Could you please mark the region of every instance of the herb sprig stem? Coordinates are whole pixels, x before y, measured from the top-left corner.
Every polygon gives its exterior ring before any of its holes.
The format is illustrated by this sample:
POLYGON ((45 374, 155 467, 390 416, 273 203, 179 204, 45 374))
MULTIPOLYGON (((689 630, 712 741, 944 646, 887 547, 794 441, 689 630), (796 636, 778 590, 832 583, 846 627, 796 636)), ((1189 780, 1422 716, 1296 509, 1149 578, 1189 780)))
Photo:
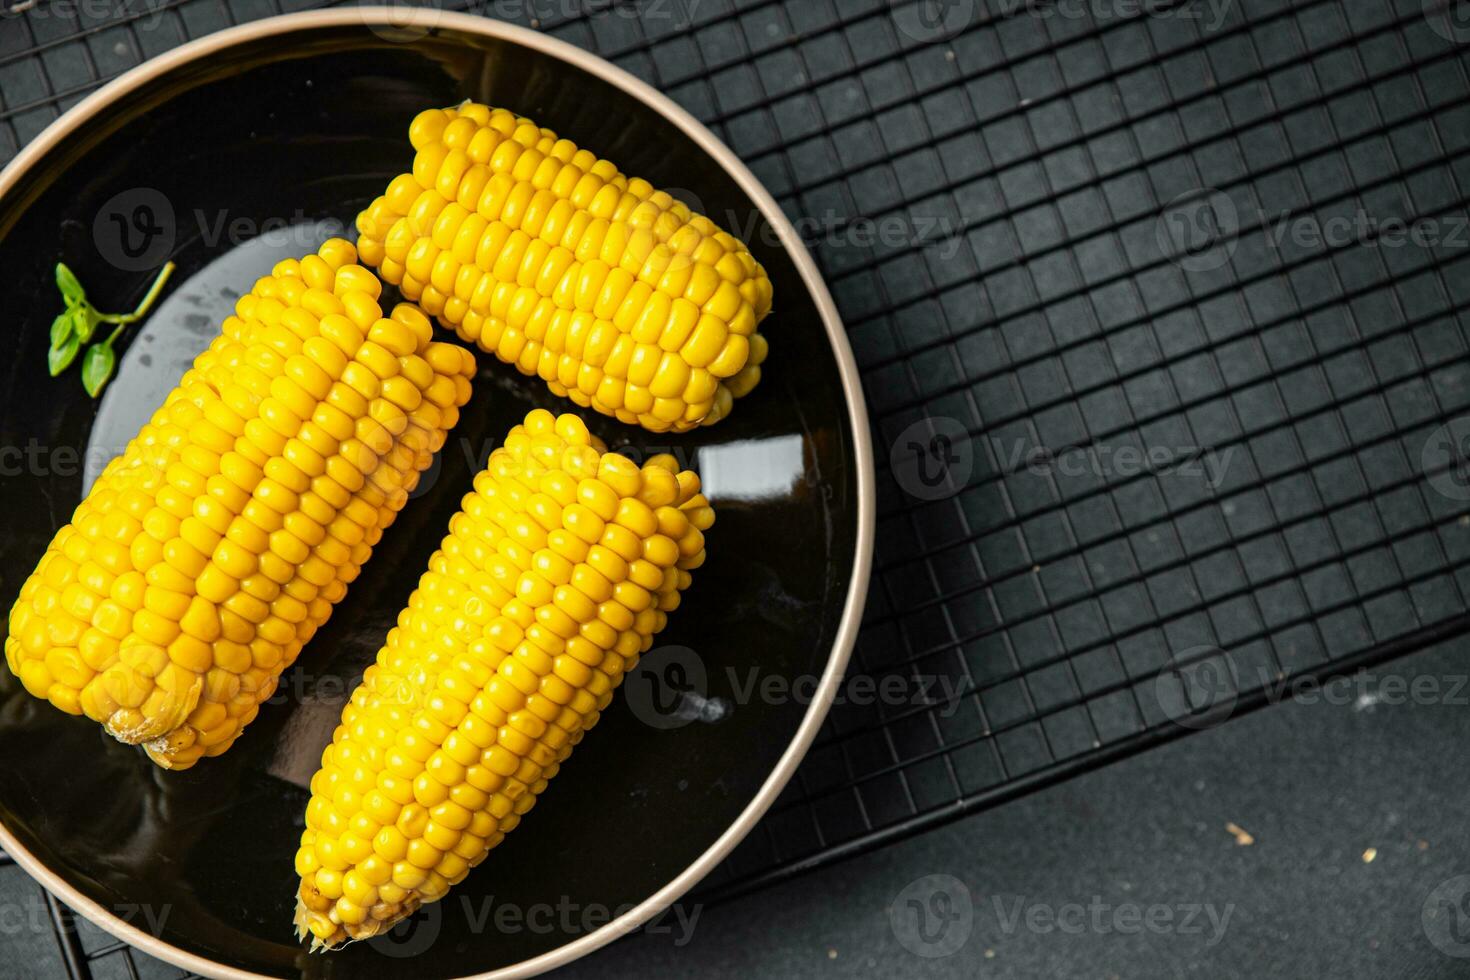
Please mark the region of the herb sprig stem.
POLYGON ((130 313, 102 313, 88 301, 85 291, 75 275, 65 263, 57 263, 55 278, 66 305, 65 311, 56 318, 51 328, 48 367, 52 377, 59 375, 75 360, 83 345, 89 343, 98 325, 104 323, 116 325, 106 338, 87 347, 83 356, 81 370, 83 386, 93 398, 98 396, 115 369, 116 357, 112 346, 126 327, 143 319, 155 304, 176 267, 171 260, 161 269, 138 306, 130 313))

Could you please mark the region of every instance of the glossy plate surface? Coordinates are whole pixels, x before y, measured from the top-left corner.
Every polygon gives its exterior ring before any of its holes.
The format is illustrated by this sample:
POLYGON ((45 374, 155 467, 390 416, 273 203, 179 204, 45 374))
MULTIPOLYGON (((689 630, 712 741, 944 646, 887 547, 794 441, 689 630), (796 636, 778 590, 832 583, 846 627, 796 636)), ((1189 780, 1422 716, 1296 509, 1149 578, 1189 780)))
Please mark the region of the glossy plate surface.
POLYGON ((448 897, 391 936, 308 958, 289 927, 296 879, 292 866, 311 778, 347 693, 371 660, 490 448, 532 406, 574 410, 513 369, 483 355, 475 396, 436 465, 349 592, 233 749, 182 774, 159 771, 140 752, 28 695, 0 669, 0 817, 8 846, 36 876, 106 927, 164 957, 221 975, 424 978, 536 971, 600 945, 685 890, 746 832, 789 775, 824 712, 804 698, 750 696, 752 678, 820 679, 829 692, 850 649, 871 553, 871 466, 856 375, 825 290, 779 215, 742 169, 638 84, 542 37, 447 14, 431 29, 392 30, 340 11, 267 21, 111 87, 77 110, 89 117, 57 138, 43 137, 0 178, 0 262, 11 285, 0 349, 0 601, 5 607, 85 490, 87 468, 118 449, 233 301, 276 256, 309 253, 332 226, 340 228, 412 159, 405 128, 417 110, 470 97, 513 108, 661 186, 680 188, 749 243, 774 280, 777 307, 765 326, 773 351, 762 385, 721 425, 685 436, 656 436, 583 412, 603 439, 635 456, 668 450, 700 470, 719 513, 706 564, 660 642, 665 649, 629 684, 641 712, 619 698, 520 828, 448 897), (61 306, 50 269, 64 257, 101 309, 130 309, 167 257, 180 265, 167 301, 133 340, 100 413, 73 372, 56 381, 46 377, 47 328, 61 306), (658 722, 667 709, 700 717, 674 728, 658 722), (667 695, 690 686, 709 700, 667 695))

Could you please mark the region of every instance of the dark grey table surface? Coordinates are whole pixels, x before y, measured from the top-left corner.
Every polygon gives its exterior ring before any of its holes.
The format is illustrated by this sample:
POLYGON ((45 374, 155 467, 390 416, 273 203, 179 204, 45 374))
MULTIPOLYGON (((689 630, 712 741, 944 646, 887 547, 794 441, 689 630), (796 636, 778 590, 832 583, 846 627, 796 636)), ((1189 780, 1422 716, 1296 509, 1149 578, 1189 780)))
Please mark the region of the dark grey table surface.
POLYGON ((571 977, 697 976, 715 978, 843 976, 1033 978, 1449 978, 1470 975, 1470 787, 1464 777, 1463 748, 1470 733, 1470 663, 1460 640, 1321 687, 1303 687, 1284 703, 877 851, 713 908, 690 907, 661 934, 630 937, 559 975, 571 977), (914 900, 927 920, 918 932, 914 900))

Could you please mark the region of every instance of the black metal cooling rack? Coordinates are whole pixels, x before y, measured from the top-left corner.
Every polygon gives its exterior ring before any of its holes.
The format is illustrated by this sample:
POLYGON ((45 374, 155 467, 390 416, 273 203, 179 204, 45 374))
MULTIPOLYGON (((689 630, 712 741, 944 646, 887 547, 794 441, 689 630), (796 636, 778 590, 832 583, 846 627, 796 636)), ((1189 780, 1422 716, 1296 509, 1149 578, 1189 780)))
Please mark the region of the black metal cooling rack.
MULTIPOLYGON (((863 372, 880 460, 880 525, 873 589, 851 673, 902 694, 876 701, 854 680, 779 804, 704 889, 713 900, 994 803, 1271 701, 1280 680, 1352 671, 1470 627, 1470 432, 1466 310, 1469 306, 1470 12, 1464 0, 1349 3, 1342 0, 655 0, 665 16, 637 18, 637 0, 488 0, 469 9, 540 28, 602 54, 669 93, 729 141, 803 227, 837 299, 863 372)), ((287 0, 136 0, 44 17, 53 0, 0 0, 0 9, 31 8, 0 22, 0 161, 103 80, 190 37, 301 5, 287 0)), ((79 926, 53 902, 60 960, 73 976, 172 976, 169 969, 79 926)))

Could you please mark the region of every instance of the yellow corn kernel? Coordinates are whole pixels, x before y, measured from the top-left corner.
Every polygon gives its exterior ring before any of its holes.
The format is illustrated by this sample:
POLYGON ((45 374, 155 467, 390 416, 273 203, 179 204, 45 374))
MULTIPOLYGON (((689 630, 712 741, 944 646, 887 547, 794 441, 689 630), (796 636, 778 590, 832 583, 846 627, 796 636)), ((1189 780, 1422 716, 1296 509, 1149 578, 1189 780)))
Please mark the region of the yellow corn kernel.
POLYGON ((515 826, 610 699, 632 660, 652 642, 704 558, 704 537, 713 515, 693 473, 677 473, 671 458, 655 457, 641 468, 622 456, 602 452, 579 418, 536 410, 493 453, 377 657, 348 705, 314 779, 297 870, 301 880, 296 925, 319 946, 372 937, 443 894, 515 826), (358 920, 356 911, 373 898, 373 914, 358 920), (335 787, 360 784, 369 790, 343 792, 335 787))
POLYGON ((11 611, 6 662, 32 693, 71 713, 86 713, 124 742, 142 743, 156 764, 183 769, 230 746, 345 589, 408 493, 385 494, 379 487, 410 487, 469 396, 474 364, 468 353, 433 343, 425 316, 406 304, 386 315, 376 302, 382 286, 348 242, 336 238, 302 260, 282 262, 243 296, 215 339, 59 531, 11 611), (344 442, 359 419, 398 419, 381 451, 347 457, 363 446, 344 442))
POLYGON ((410 141, 417 151, 411 173, 401 175, 358 216, 362 254, 388 280, 461 336, 529 375, 540 375, 554 391, 607 415, 657 431, 684 431, 716 422, 759 382, 767 345, 756 329, 770 309, 771 281, 744 244, 646 181, 624 177, 614 165, 503 109, 468 103, 452 110, 426 110, 410 125, 410 141))

